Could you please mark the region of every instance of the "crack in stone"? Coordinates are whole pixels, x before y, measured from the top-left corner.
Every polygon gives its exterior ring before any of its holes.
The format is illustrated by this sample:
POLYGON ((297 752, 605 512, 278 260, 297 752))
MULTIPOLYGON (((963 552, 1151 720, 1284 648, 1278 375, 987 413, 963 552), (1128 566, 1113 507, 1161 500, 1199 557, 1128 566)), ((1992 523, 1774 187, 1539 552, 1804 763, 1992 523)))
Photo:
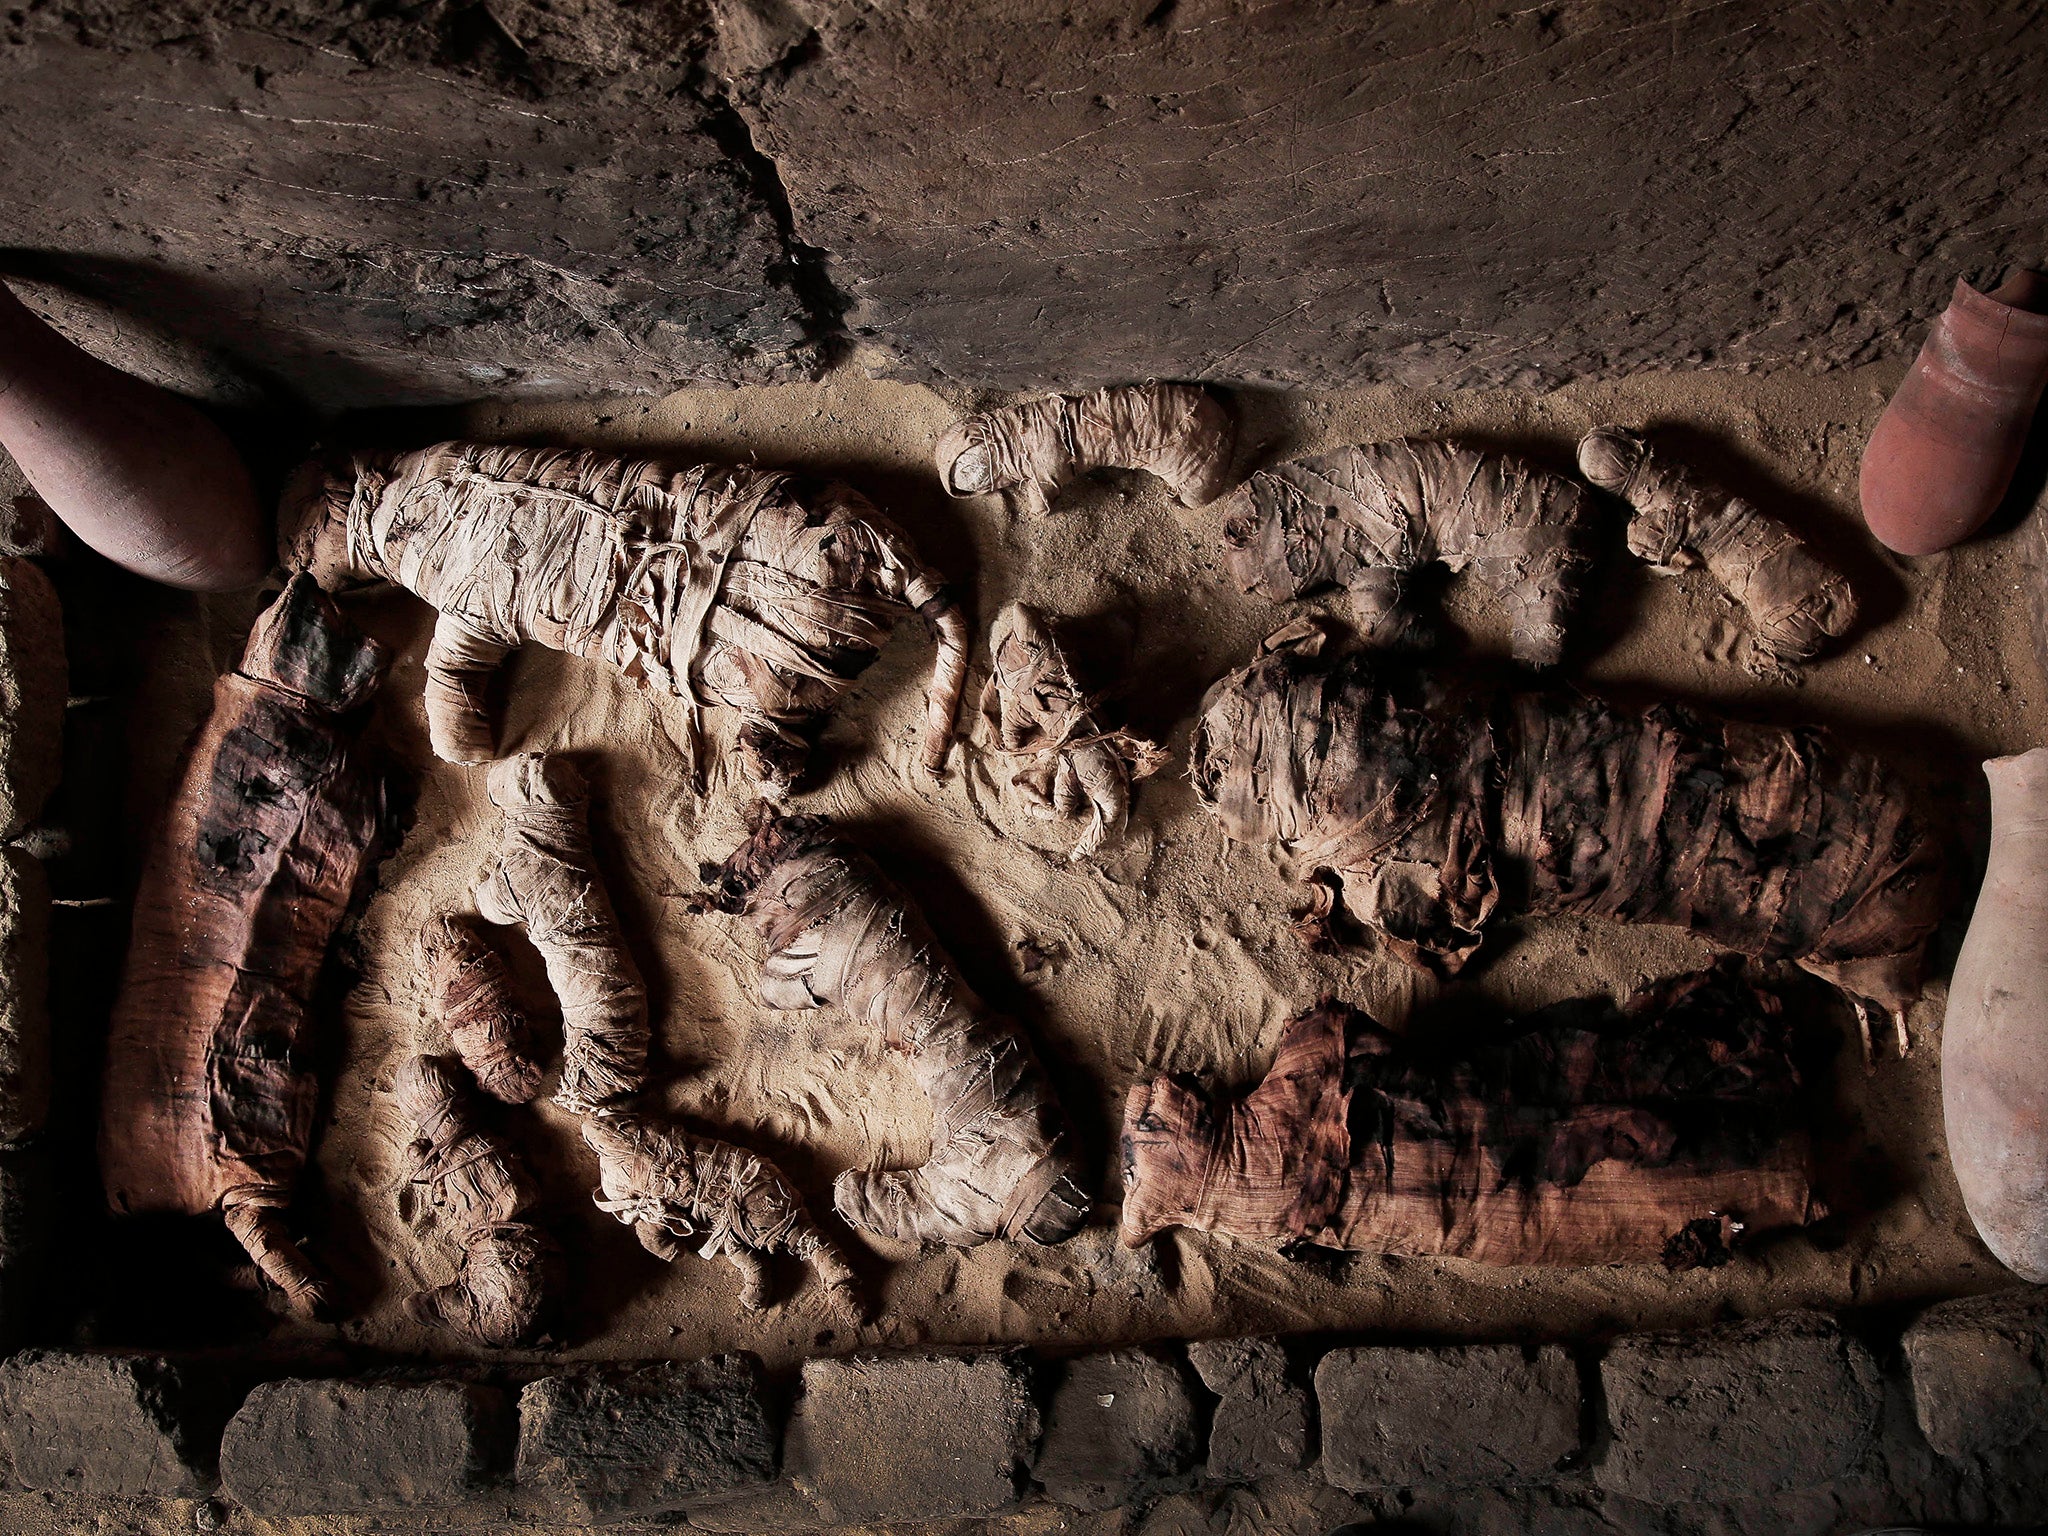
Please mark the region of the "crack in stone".
POLYGON ((802 325, 806 337, 819 350, 821 369, 835 362, 852 345, 845 319, 853 300, 836 286, 828 272, 829 252, 804 240, 797 232, 792 206, 776 160, 756 145, 751 126, 723 92, 706 92, 703 98, 708 112, 704 128, 742 173, 772 219, 784 252, 783 261, 768 270, 769 282, 785 284, 803 306, 802 325))

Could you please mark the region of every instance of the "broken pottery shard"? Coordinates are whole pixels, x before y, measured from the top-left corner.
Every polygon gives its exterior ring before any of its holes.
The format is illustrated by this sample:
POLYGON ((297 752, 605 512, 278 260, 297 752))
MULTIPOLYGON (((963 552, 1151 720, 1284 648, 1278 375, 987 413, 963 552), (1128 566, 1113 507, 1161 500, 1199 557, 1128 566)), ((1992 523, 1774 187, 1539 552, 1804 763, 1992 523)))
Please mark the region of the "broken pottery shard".
POLYGON ((216 682, 212 711, 184 753, 184 768, 149 854, 136 900, 128 960, 110 1031, 99 1133, 105 1193, 117 1214, 219 1212, 295 1309, 311 1313, 324 1299, 322 1283, 284 1229, 283 1211, 309 1151, 319 1087, 309 1062, 311 997, 329 946, 371 865, 383 825, 384 786, 357 750, 351 713, 369 698, 382 672, 382 650, 343 619, 310 579, 298 578, 258 619, 239 668, 216 682))
POLYGON ((1056 395, 974 415, 956 424, 940 438, 934 457, 947 494, 957 497, 1013 492, 1028 509, 1043 513, 1061 488, 1091 471, 1109 468, 1145 470, 1163 479, 1184 506, 1193 507, 1215 500, 1226 486, 1235 443, 1235 420, 1218 400, 1197 384, 1152 384, 1101 388, 1079 396, 1056 395))
POLYGON ((699 904, 743 913, 768 946, 761 981, 761 1001, 770 1008, 842 1007, 908 1060, 933 1110, 931 1156, 916 1169, 846 1171, 835 1181, 835 1204, 842 1217, 861 1230, 902 1241, 972 1245, 998 1238, 1060 1243, 1078 1231, 1090 1205, 1066 1120, 1029 1039, 1015 1023, 994 1013, 967 987, 915 908, 866 855, 820 818, 775 816, 765 805, 756 809, 753 834, 715 872, 717 885, 699 904))
POLYGON ((1194 738, 1191 772, 1198 794, 1233 841, 1277 842, 1298 876, 1314 883, 1323 915, 1362 924, 1405 961, 1449 974, 1467 963, 1497 917, 1572 914, 1685 927, 1732 951, 1795 963, 1842 988, 1862 1017, 1888 1012, 1904 1047, 1904 1009, 1919 994, 1928 942, 1951 894, 1943 845, 1891 770, 1873 756, 1839 747, 1824 729, 1731 722, 1668 703, 1637 714, 1567 691, 1492 694, 1380 671, 1369 653, 1328 654, 1321 631, 1302 625, 1272 636, 1266 654, 1211 688, 1194 738))
POLYGON ((1472 575, 1501 594, 1513 621, 1513 655, 1531 665, 1552 666, 1561 658, 1568 624, 1590 569, 1595 507, 1577 483, 1513 458, 1451 443, 1401 439, 1351 447, 1286 463, 1253 475, 1225 505, 1225 563, 1242 588, 1283 602, 1333 587, 1348 589, 1366 638, 1380 645, 1402 641, 1410 616, 1401 605, 1406 580, 1417 568, 1437 562, 1472 575))
POLYGON ((917 611, 938 639, 938 654, 928 692, 922 761, 934 773, 943 766, 965 677, 968 637, 960 607, 902 533, 852 488, 744 466, 681 468, 581 451, 446 442, 414 453, 364 452, 334 469, 311 464, 294 480, 279 520, 285 566, 311 572, 327 587, 389 581, 416 593, 440 612, 426 658, 428 723, 434 752, 450 762, 486 762, 499 752, 485 693, 506 656, 526 642, 604 661, 691 707, 718 702, 739 713, 741 763, 767 790, 785 790, 800 777, 815 727, 881 649, 902 612, 917 611))
POLYGON ((1124 730, 1108 731, 1097 720, 1094 704, 1079 686, 1053 630, 1042 614, 1025 604, 1012 603, 998 615, 990 634, 991 672, 980 705, 1005 793, 1036 819, 1072 822, 1087 817, 1069 857, 1078 862, 1098 852, 1107 838, 1121 833, 1128 818, 1132 782, 1157 772, 1168 759, 1163 749, 1124 730))
POLYGON ((1215 1099, 1186 1077, 1162 1077, 1131 1088, 1123 1124, 1123 1242, 1134 1247, 1168 1226, 1184 1226, 1254 1241, 1516 1264, 1664 1263, 1674 1269, 1721 1262, 1739 1234, 1801 1226, 1824 1214, 1810 1187, 1806 1139, 1785 1125, 1798 1082, 1779 1000, 1726 966, 1648 987, 1619 1010, 1602 998, 1544 1010, 1493 1046, 1454 1057, 1405 1046, 1355 1009, 1326 1000, 1289 1024, 1263 1082, 1239 1099, 1215 1099))
POLYGON ((1761 509, 1664 456, 1643 435, 1612 425, 1587 433, 1577 450, 1581 471, 1592 484, 1621 498, 1633 509, 1627 537, 1631 553, 1662 573, 1700 566, 1744 612, 1749 626, 1748 670, 1767 678, 1784 677, 1795 665, 1812 659, 1854 626, 1858 606, 1845 577, 1819 560, 1791 530, 1761 509))
POLYGON ((740 1146, 641 1116, 607 1112, 584 1120, 583 1139, 600 1160, 598 1207, 632 1228, 644 1249, 668 1262, 681 1253, 684 1239, 701 1238, 700 1257, 726 1257, 742 1277, 741 1305, 752 1311, 767 1306, 767 1256, 780 1251, 812 1266, 827 1289, 858 1305, 856 1277, 842 1254, 817 1226, 798 1190, 774 1164, 740 1146))

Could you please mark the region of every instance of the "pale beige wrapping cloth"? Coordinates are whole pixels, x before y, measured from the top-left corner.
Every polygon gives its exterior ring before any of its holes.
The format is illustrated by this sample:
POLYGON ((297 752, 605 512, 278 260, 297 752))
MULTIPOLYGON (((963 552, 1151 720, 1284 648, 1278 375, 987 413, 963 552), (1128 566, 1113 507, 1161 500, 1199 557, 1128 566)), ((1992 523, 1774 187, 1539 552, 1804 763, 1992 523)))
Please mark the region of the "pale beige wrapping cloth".
POLYGON ((965 676, 968 639, 960 608, 899 532, 860 494, 842 484, 743 466, 679 467, 587 451, 450 442, 411 453, 359 453, 338 473, 314 465, 296 479, 280 516, 280 537, 287 566, 310 571, 327 587, 389 581, 418 594, 441 614, 427 657, 427 712, 434 751, 452 762, 480 762, 497 755, 486 685, 510 651, 528 642, 603 661, 692 705, 723 703, 741 714, 740 751, 748 770, 771 789, 786 788, 801 774, 810 730, 882 648, 900 611, 917 610, 937 636, 938 654, 928 699, 922 760, 934 773, 943 765, 965 676))
POLYGON ((1107 468, 1144 470, 1163 480, 1189 508, 1215 500, 1225 489, 1235 444, 1235 421, 1219 401, 1197 385, 1155 383, 1102 388, 1077 396, 1057 395, 967 417, 943 434, 934 453, 942 483, 953 497, 1013 492, 1029 510, 1044 513, 1061 488, 1091 471, 1107 468))

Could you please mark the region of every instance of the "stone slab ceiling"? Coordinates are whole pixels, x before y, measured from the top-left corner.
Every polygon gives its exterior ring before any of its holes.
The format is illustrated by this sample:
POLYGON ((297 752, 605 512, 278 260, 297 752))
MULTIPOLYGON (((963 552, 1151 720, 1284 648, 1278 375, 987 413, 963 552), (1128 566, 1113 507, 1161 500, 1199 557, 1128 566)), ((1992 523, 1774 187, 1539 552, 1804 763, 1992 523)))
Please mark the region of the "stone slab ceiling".
POLYGON ((1831 366, 1902 354, 1955 278, 2048 257, 2048 18, 2032 0, 1819 0, 1810 4, 1580 0, 1517 8, 1459 0, 915 0, 830 5, 821 0, 174 1, 60 0, 11 13, 0 36, 0 260, 181 331, 324 408, 514 394, 586 394, 799 377, 850 340, 890 372, 1001 389, 1161 377, 1330 388, 1390 379, 1441 387, 1687 366, 1831 366))

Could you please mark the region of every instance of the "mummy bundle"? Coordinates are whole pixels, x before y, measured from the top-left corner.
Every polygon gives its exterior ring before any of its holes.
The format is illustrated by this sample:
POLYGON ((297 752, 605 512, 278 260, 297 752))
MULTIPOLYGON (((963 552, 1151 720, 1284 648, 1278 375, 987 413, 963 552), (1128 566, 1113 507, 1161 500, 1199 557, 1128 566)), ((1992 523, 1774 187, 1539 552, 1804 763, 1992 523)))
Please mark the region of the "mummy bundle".
POLYGON ((533 1053, 529 1024, 512 999, 510 977, 502 958, 467 916, 442 915, 429 920, 421 932, 420 944, 423 968, 435 1018, 443 1025, 462 1062, 485 1092, 505 1103, 527 1103, 537 1095, 544 1071, 533 1053))
POLYGON ((1623 499, 1633 510, 1627 537, 1632 554, 1664 573, 1700 566, 1744 612, 1750 626, 1746 668, 1763 677, 1783 677, 1791 667, 1812 659, 1854 626, 1858 606, 1845 578, 1821 562, 1789 528, 1752 504, 1660 455, 1644 436, 1612 425, 1590 431, 1578 446, 1581 471, 1592 484, 1623 499))
POLYGON ((1131 784, 1158 771, 1166 762, 1166 752, 1127 731, 1103 729, 1088 696, 1082 692, 1053 631, 1042 615, 1026 604, 1011 604, 998 615, 990 633, 991 672, 980 706, 1006 789, 1036 819, 1071 822, 1087 818, 1069 857, 1077 862, 1098 852, 1106 837, 1121 833, 1128 818, 1131 784))
POLYGON ((949 495, 961 497, 1010 492, 1030 511, 1042 514, 1063 487, 1089 472, 1111 468, 1146 470, 1163 480, 1185 507, 1213 502, 1225 490, 1235 444, 1235 422, 1223 405, 1198 385, 1154 384, 1102 388, 1079 396, 1053 396, 967 417, 940 437, 935 456, 940 477, 949 495))
POLYGON ((415 1319, 443 1327, 485 1347, 505 1348, 534 1342, 558 1302, 562 1288, 561 1253, 552 1238, 525 1218, 537 1201, 537 1192, 523 1163, 506 1143, 482 1129, 460 1065, 446 1058, 419 1055, 401 1065, 392 1092, 410 1133, 403 1154, 403 1177, 416 1195, 415 1209, 432 1213, 445 1234, 464 1248, 456 1280, 408 1298, 407 1310, 415 1319))
POLYGON ((1077 1231, 1090 1206, 1066 1121, 1030 1042, 1016 1023, 995 1014, 967 987, 913 905, 865 856, 820 818, 779 816, 757 813, 753 835, 716 872, 715 890, 699 905, 743 913, 767 944, 760 995, 770 1009, 807 1009, 834 1004, 873 1029, 887 1047, 906 1055, 933 1110, 932 1155, 917 1168, 885 1171, 850 1170, 835 1181, 835 1207, 857 1229, 901 1241, 971 1245, 995 1239, 1059 1243, 1077 1231))
POLYGON ((1193 744, 1192 780, 1228 838, 1278 844, 1299 876, 1313 882, 1323 911, 1363 925, 1406 961, 1451 974, 1478 950, 1489 924, 1511 914, 1576 914, 1689 928, 1730 951, 1794 963, 1838 985, 1856 1006, 1867 1035, 1872 1011, 1889 1014, 1904 1049, 1904 1009, 1919 992, 1928 941, 1950 895, 1942 846, 1895 777, 1877 758, 1838 747, 1823 730, 1729 722, 1668 704, 1637 714, 1565 691, 1477 695, 1381 672, 1368 653, 1327 656, 1320 630, 1298 629, 1275 635, 1270 652, 1209 690, 1193 744))
POLYGON ((1807 1138, 1786 1128, 1798 1082, 1778 998, 1725 967, 1655 984, 1618 1009, 1604 999, 1547 1008, 1488 1045, 1456 1053, 1408 1047, 1353 1008, 1325 1000, 1288 1025, 1264 1080, 1240 1098, 1214 1097, 1183 1076, 1134 1084, 1124 1112, 1122 1241, 1134 1247, 1166 1227, 1183 1226, 1252 1241, 1524 1265, 1662 1262, 1672 1269, 1722 1263, 1738 1238, 1803 1226, 1825 1213, 1811 1187, 1807 1138))
POLYGON ((819 1230, 796 1187, 769 1160, 736 1145, 640 1116, 608 1113, 585 1119, 582 1135, 601 1163, 598 1207, 632 1228, 643 1247, 666 1262, 675 1259, 685 1239, 697 1240, 702 1258, 725 1257, 742 1275, 742 1305, 756 1311, 767 1305, 767 1257, 779 1251, 810 1265, 826 1288, 858 1304, 856 1277, 839 1249, 819 1230))
POLYGON ((643 1087, 651 1034, 645 989, 598 870, 590 836, 587 788, 580 772, 565 757, 525 753, 494 764, 487 777, 487 793, 503 814, 499 852, 475 890, 478 911, 488 923, 522 926, 541 955, 563 1016, 563 1057, 555 1103, 579 1115, 619 1105, 643 1087))
POLYGON ((384 786, 355 745, 358 712, 377 686, 384 662, 379 646, 344 621, 310 579, 297 577, 258 619, 238 668, 217 681, 210 714, 191 742, 137 893, 129 952, 108 1042, 100 1133, 100 1167, 109 1204, 117 1214, 218 1212, 295 1311, 311 1316, 327 1302, 324 1281, 290 1238, 283 1213, 309 1153, 319 1086, 310 1063, 313 994, 332 940, 371 869, 384 826, 384 786))
POLYGON ((1595 509, 1576 482, 1508 457, 1447 443, 1398 438, 1296 460, 1253 475, 1225 504, 1224 563, 1244 590, 1286 602, 1337 586, 1348 590, 1365 639, 1379 645, 1403 643, 1412 617, 1401 603, 1409 574, 1434 561, 1471 574, 1499 594, 1512 620, 1512 653, 1527 664, 1550 667, 1561 659, 1569 622, 1590 569, 1595 509))
POLYGON ((898 614, 911 609, 927 620, 939 647, 927 703, 922 759, 932 773, 942 769, 965 679, 968 639, 960 609, 902 534, 851 488, 748 467, 677 468, 583 451, 446 443, 412 453, 361 453, 336 473, 311 465, 294 481, 279 520, 286 567, 311 572, 329 589, 370 582, 392 582, 422 597, 440 613, 426 660, 428 726, 437 755, 469 764, 497 756, 486 688, 508 654, 528 641, 604 662, 691 705, 723 704, 739 712, 742 766, 768 791, 786 789, 801 775, 814 728, 886 642, 898 614))

